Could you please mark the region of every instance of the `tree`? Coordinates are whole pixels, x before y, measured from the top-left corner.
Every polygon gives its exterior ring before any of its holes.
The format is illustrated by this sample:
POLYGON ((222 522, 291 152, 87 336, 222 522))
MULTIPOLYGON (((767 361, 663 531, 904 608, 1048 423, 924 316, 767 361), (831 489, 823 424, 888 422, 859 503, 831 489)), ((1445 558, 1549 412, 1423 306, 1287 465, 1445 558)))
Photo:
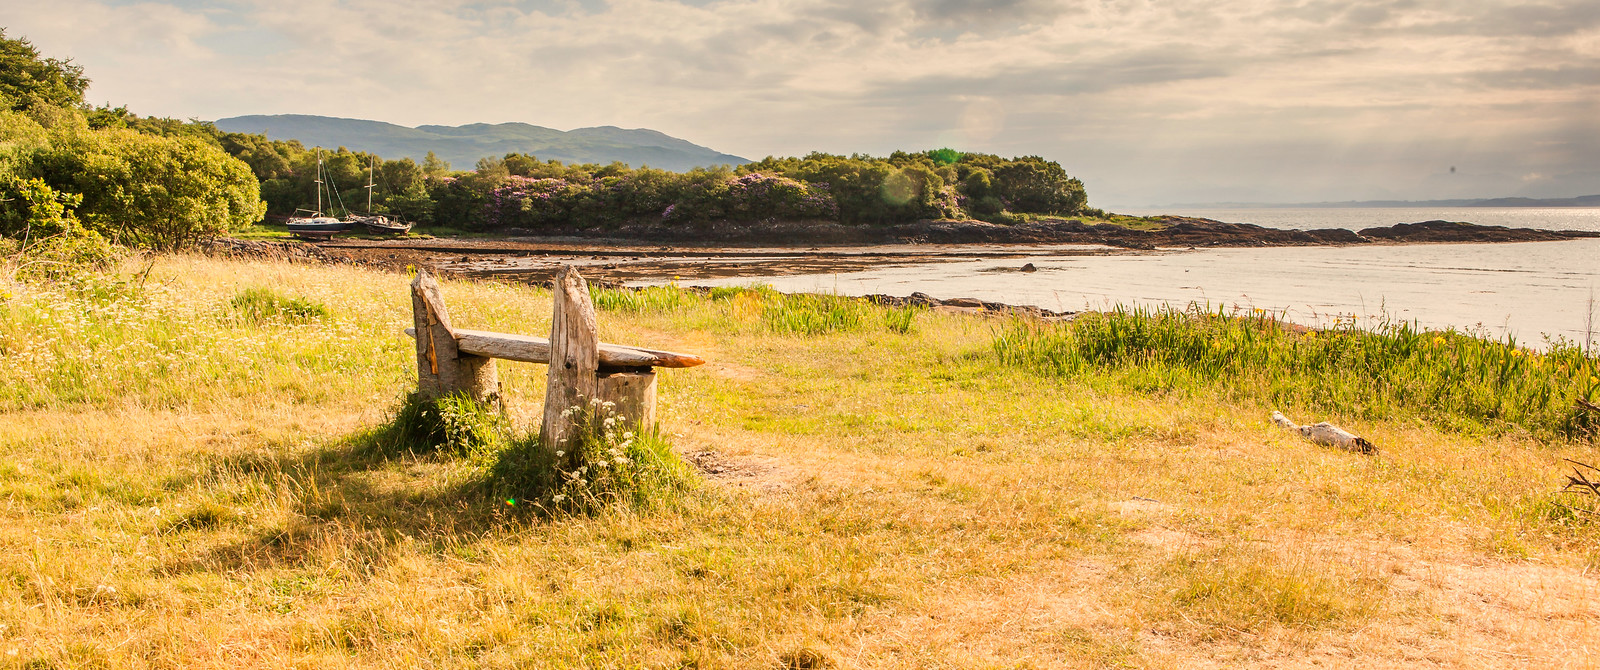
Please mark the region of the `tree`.
POLYGON ((441 178, 449 175, 451 168, 450 163, 437 157, 434 152, 430 150, 425 157, 422 167, 425 175, 429 177, 434 177, 441 178))
POLYGON ((41 58, 39 52, 28 40, 6 38, 4 29, 0 27, 0 104, 9 110, 30 111, 40 107, 79 107, 83 105, 83 95, 90 82, 84 75, 81 67, 71 63, 70 59, 41 58))
POLYGON ((1086 195, 1081 181, 1068 176, 1058 163, 1030 155, 996 167, 993 171, 994 189, 1011 211, 1048 214, 1073 214, 1086 204, 1086 195))
POLYGON ((172 250, 255 223, 265 214, 259 184, 247 165, 204 142, 191 137, 164 138, 127 130, 110 129, 86 134, 59 142, 43 160, 46 180, 84 197, 79 213, 85 225, 122 243, 172 250))

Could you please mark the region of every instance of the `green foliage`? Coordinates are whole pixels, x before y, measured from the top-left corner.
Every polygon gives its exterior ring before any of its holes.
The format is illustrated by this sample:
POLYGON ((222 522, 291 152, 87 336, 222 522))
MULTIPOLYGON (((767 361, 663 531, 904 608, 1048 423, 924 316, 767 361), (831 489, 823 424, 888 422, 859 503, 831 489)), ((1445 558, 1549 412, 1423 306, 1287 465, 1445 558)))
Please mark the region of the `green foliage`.
POLYGON ((870 323, 875 308, 861 299, 834 295, 812 294, 779 294, 767 303, 762 312, 762 321, 766 328, 775 333, 805 336, 812 336, 838 332, 853 332, 862 330, 870 323))
POLYGON ((305 298, 284 296, 268 288, 254 287, 242 291, 230 301, 230 305, 236 314, 245 321, 257 324, 274 322, 289 323, 308 323, 329 315, 328 309, 323 305, 305 298))
POLYGON ((1515 427, 1549 438, 1594 435, 1596 418, 1575 406, 1578 399, 1594 402, 1600 395, 1600 361, 1567 342, 1555 342, 1543 353, 1522 349, 1511 340, 1494 341, 1455 332, 1426 332, 1406 323, 1386 323, 1374 330, 1360 330, 1349 324, 1323 331, 1298 332, 1259 310, 1249 316, 1119 308, 1115 312, 1086 315, 1068 324, 1052 326, 1017 324, 998 334, 993 347, 1003 362, 1050 374, 1069 376, 1103 374, 1137 390, 1167 392, 1210 388, 1271 403, 1364 418, 1416 417, 1432 423, 1499 430, 1515 427))
POLYGON ((52 238, 52 253, 65 257, 94 256, 106 247, 100 235, 122 243, 172 249, 254 223, 264 214, 258 179, 245 164, 225 154, 218 130, 209 123, 138 117, 124 107, 88 109, 82 104, 82 90, 87 84, 80 69, 64 61, 42 59, 27 41, 6 39, 0 31, 0 97, 11 105, 0 111, 0 235, 23 238, 41 236, 52 238), (79 228, 101 234, 92 237, 79 228))
POLYGON ((1033 156, 1013 160, 993 170, 993 182, 996 193, 1012 211, 1028 213, 1053 214, 1074 214, 1085 205, 1086 197, 1082 184, 1079 180, 1068 177, 1059 164, 1033 156))
POLYGON ((437 452, 490 457, 507 445, 510 428, 509 422, 499 409, 464 395, 452 395, 430 400, 414 393, 407 395, 395 412, 392 420, 378 431, 376 443, 381 447, 395 453, 407 452, 417 454, 437 452))
POLYGON ((491 480, 499 497, 511 505, 527 502, 549 511, 572 513, 593 513, 618 506, 636 510, 656 509, 671 502, 691 487, 694 478, 688 467, 672 450, 669 444, 653 431, 639 435, 621 425, 610 404, 593 400, 585 407, 568 408, 574 422, 574 437, 560 450, 551 452, 538 442, 537 436, 529 436, 501 452, 491 469, 491 480))
POLYGON ((619 288, 615 289, 599 288, 592 291, 593 304, 600 310, 635 313, 658 313, 675 311, 689 307, 699 302, 698 296, 674 286, 651 286, 638 289, 619 288))
MULTIPOLYGON (((373 209, 423 224, 475 231, 613 228, 633 223, 695 224, 716 221, 820 220, 857 224, 894 224, 924 219, 981 217, 1004 221, 1003 212, 1063 213, 1083 204, 1082 185, 1053 164, 1034 157, 1010 161, 994 156, 940 150, 915 154, 898 152, 886 158, 813 154, 803 158, 769 158, 733 171, 723 168, 699 168, 683 173, 622 165, 566 164, 516 153, 481 160, 475 171, 452 174, 443 162, 377 161, 373 209), (993 181, 993 169, 1026 162, 1002 186, 993 181)), ((262 183, 262 195, 272 213, 281 215, 313 207, 315 156, 296 143, 270 142, 259 136, 224 134, 221 140, 230 153, 250 164, 262 183)), ((342 149, 325 154, 330 183, 351 186, 365 182, 365 166, 375 157, 342 149)))
POLYGON ((5 203, 0 203, 0 233, 22 239, 24 243, 31 238, 40 238, 70 232, 79 227, 72 210, 82 203, 82 195, 58 192, 38 177, 3 186, 5 203))
POLYGON ((61 138, 39 161, 44 178, 61 188, 83 195, 80 215, 86 226, 122 243, 173 249, 253 224, 266 212, 259 196, 259 185, 246 165, 204 142, 191 138, 167 138, 121 129, 106 129, 61 138))
POLYGON ((426 155, 422 166, 422 170, 426 176, 436 178, 442 178, 450 175, 450 166, 449 162, 439 159, 431 150, 426 155))
POLYGON ((81 272, 105 269, 121 257, 121 251, 95 232, 85 229, 74 217, 73 210, 81 201, 81 195, 56 191, 38 177, 0 185, 0 240, 9 242, 0 246, 0 255, 8 256, 9 275, 21 279, 58 279, 81 272))
POLYGON ((914 331, 914 323, 917 315, 924 310, 916 306, 908 305, 909 306, 888 308, 883 311, 883 317, 885 328, 891 332, 902 334, 908 334, 914 331))
POLYGON ((941 167, 955 164, 961 159, 961 153, 953 149, 947 148, 940 149, 928 151, 927 154, 934 164, 941 167))
POLYGON ((90 82, 84 75, 81 67, 66 60, 43 58, 29 40, 6 38, 4 29, 0 27, 0 105, 9 110, 30 111, 46 107, 73 108, 83 105, 83 95, 90 82))

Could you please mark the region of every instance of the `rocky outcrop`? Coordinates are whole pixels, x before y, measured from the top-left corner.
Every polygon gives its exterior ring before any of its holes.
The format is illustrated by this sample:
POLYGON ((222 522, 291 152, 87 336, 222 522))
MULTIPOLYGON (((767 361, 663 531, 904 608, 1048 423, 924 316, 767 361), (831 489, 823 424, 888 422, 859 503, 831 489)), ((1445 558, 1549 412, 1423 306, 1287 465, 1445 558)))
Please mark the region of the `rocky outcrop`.
POLYGON ((198 248, 203 253, 214 256, 238 258, 250 258, 312 262, 326 262, 330 260, 326 252, 316 245, 297 242, 274 242, 225 238, 214 238, 201 243, 198 248))
POLYGON ((1557 231, 1496 226, 1484 226, 1467 223, 1434 220, 1418 223, 1404 223, 1386 227, 1362 229, 1358 235, 1373 240, 1410 243, 1558 241, 1583 237, 1600 237, 1600 232, 1582 231, 1557 231))

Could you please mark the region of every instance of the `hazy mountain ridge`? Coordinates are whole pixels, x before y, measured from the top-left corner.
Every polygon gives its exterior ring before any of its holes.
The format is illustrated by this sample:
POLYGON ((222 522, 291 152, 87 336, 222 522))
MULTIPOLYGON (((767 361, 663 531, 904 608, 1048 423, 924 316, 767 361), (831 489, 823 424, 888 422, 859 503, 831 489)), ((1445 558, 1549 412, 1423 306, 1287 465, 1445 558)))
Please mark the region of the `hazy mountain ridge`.
POLYGON ((378 121, 292 114, 288 115, 250 115, 216 120, 217 127, 228 132, 264 133, 273 139, 296 139, 307 146, 342 147, 374 153, 386 159, 411 158, 420 162, 429 150, 458 169, 471 169, 480 158, 515 152, 571 163, 608 163, 619 161, 636 168, 646 165, 680 172, 697 166, 740 165, 751 161, 648 129, 624 129, 612 126, 589 127, 563 131, 525 123, 478 123, 459 126, 424 125, 413 128, 378 121))

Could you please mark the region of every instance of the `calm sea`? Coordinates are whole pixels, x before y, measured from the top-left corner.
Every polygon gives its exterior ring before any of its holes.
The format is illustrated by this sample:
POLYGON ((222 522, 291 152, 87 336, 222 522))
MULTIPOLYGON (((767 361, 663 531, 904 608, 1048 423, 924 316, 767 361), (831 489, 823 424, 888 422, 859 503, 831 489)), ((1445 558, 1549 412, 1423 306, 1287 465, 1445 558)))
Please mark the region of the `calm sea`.
MULTIPOLYGON (((1326 325, 1336 318, 1354 317, 1368 326, 1383 319, 1413 321, 1428 327, 1473 330, 1538 346, 1547 335, 1582 342, 1592 335, 1600 343, 1600 314, 1591 314, 1591 302, 1600 301, 1600 238, 1564 242, 1179 250, 1098 256, 1064 255, 1028 259, 1040 269, 1035 273, 1007 272, 1024 261, 984 260, 890 268, 854 273, 758 279, 781 290, 903 295, 919 291, 941 298, 967 297, 1060 310, 1103 309, 1118 305, 1186 307, 1192 303, 1213 308, 1267 309, 1307 325, 1326 325)), ((1600 209, 1371 208, 1367 209, 1267 209, 1151 211, 1286 228, 1359 228, 1438 219, 1517 227, 1600 230, 1600 209)), ((730 286, 752 283, 748 278, 712 282, 730 286)))
POLYGON ((1452 207, 1448 208, 1249 208, 1227 209, 1194 208, 1184 209, 1138 209, 1118 212, 1142 216, 1166 214, 1193 216, 1235 223, 1252 223, 1268 227, 1290 229, 1343 228, 1354 230, 1371 227, 1435 220, 1468 222, 1482 225, 1565 230, 1600 230, 1600 208, 1497 208, 1452 207))

